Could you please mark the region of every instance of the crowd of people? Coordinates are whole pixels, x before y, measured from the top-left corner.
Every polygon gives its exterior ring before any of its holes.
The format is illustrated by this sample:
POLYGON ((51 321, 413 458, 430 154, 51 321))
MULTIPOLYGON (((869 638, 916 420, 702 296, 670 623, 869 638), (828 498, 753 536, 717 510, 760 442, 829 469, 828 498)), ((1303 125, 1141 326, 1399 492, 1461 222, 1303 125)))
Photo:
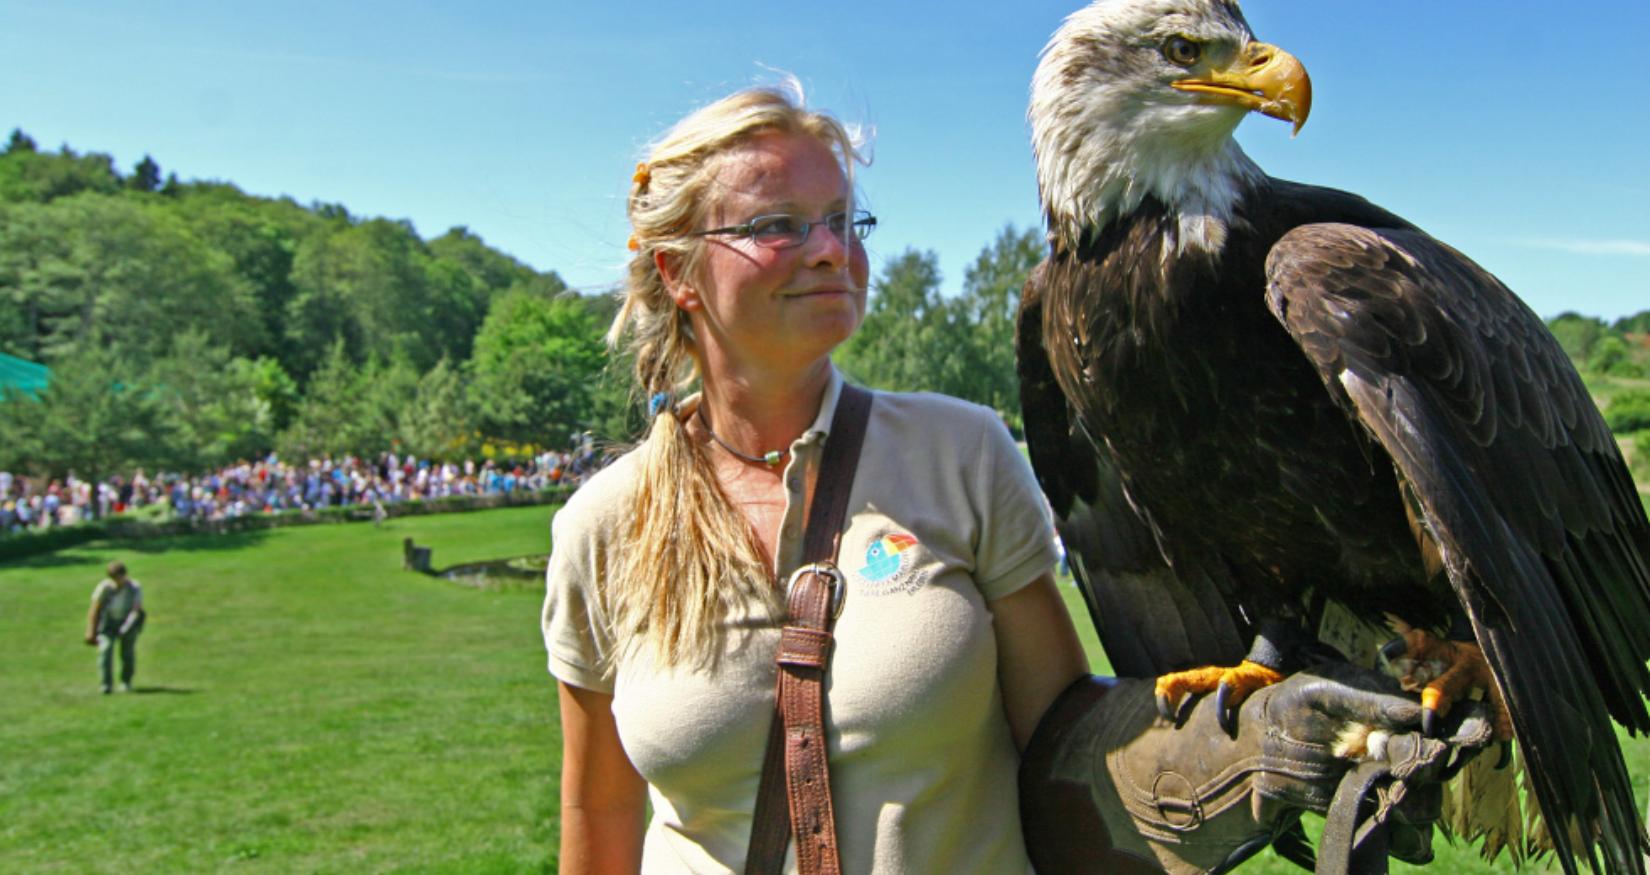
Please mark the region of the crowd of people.
POLYGON ((373 460, 350 456, 286 463, 274 455, 195 476, 172 473, 149 475, 140 469, 127 476, 115 475, 95 484, 77 477, 43 480, 0 471, 0 534, 72 524, 88 519, 161 505, 168 519, 222 520, 253 514, 337 506, 371 506, 460 495, 481 495, 540 490, 559 485, 574 485, 597 466, 600 456, 589 441, 567 452, 547 451, 526 459, 510 461, 437 461, 386 453, 373 460))

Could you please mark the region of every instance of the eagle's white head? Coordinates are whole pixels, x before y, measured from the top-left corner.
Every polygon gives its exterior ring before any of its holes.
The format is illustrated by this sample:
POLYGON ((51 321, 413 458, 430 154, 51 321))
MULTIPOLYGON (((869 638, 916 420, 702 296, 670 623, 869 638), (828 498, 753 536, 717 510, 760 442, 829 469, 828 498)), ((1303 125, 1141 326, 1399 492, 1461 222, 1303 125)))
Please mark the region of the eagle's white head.
POLYGON ((1055 239, 1072 247, 1085 229, 1097 230, 1134 210, 1150 196, 1176 213, 1180 231, 1169 245, 1177 252, 1220 249, 1238 198, 1265 176, 1230 136, 1250 110, 1303 124, 1310 109, 1310 83, 1300 62, 1278 48, 1256 41, 1235 0, 1100 0, 1070 16, 1046 46, 1033 81, 1029 112, 1041 197, 1055 239))

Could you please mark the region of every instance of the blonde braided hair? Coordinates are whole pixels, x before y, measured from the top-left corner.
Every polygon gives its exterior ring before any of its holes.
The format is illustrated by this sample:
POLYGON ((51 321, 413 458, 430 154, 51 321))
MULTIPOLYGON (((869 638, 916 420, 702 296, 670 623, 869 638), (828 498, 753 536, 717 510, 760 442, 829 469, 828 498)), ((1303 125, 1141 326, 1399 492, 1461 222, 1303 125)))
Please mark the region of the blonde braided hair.
MULTIPOLYGON (((720 651, 722 622, 736 606, 764 605, 773 617, 779 615, 779 599, 747 518, 727 498, 702 447, 688 435, 683 416, 690 412, 665 402, 653 414, 647 436, 636 452, 643 454, 633 519, 600 590, 620 653, 647 642, 661 665, 709 665, 720 651)), ((771 131, 815 137, 837 155, 851 186, 854 164, 865 164, 856 135, 832 116, 805 108, 800 87, 792 80, 789 88, 756 88, 732 94, 685 117, 657 142, 633 175, 627 210, 633 230, 622 305, 607 336, 610 346, 624 346, 633 357, 637 387, 645 399, 670 398, 690 387, 699 374, 698 352, 686 313, 677 307, 657 266, 656 255, 678 260, 682 277, 697 277, 702 251, 697 238, 686 236, 710 215, 712 186, 725 154, 771 131)))

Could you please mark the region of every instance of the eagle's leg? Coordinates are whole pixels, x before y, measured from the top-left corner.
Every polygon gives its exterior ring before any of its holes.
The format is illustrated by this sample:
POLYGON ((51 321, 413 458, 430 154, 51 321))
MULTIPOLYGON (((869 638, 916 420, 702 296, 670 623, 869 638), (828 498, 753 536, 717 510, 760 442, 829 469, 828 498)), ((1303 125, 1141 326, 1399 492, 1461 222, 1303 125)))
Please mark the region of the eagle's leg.
POLYGON ((1441 638, 1389 615, 1388 623, 1400 635, 1381 648, 1381 657, 1397 674, 1404 689, 1421 694, 1423 710, 1423 733, 1434 736, 1440 720, 1448 714, 1455 702, 1469 697, 1474 690, 1483 690, 1488 696, 1496 740, 1507 743, 1513 736, 1510 715, 1481 650, 1473 641, 1441 638))
POLYGON ((1190 695, 1215 691, 1219 724, 1229 733, 1234 733, 1237 710, 1253 692, 1280 681, 1286 676, 1284 655, 1300 636, 1292 627, 1282 623, 1263 622, 1247 657, 1237 666, 1209 666, 1161 675, 1156 682, 1156 701, 1159 714, 1174 721, 1190 695))

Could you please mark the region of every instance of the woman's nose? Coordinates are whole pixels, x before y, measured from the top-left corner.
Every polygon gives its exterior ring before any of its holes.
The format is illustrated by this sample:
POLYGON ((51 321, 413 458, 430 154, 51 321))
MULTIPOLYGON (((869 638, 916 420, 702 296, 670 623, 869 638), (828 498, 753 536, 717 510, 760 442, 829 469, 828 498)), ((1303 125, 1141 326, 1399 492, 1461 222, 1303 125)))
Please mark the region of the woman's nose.
POLYGON ((853 231, 848 227, 839 232, 832 230, 827 223, 821 222, 811 227, 803 246, 805 263, 811 266, 823 266, 840 267, 848 263, 850 255, 850 247, 849 236, 853 231))

